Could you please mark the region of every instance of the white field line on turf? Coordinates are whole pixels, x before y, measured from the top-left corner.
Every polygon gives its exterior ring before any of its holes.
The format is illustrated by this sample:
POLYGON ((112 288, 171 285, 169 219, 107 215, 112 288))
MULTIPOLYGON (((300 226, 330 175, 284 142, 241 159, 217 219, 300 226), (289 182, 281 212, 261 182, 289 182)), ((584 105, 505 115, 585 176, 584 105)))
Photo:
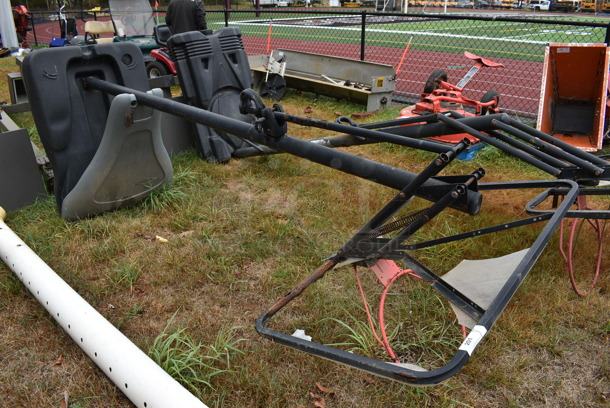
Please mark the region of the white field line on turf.
MULTIPOLYGON (((513 42, 537 44, 547 44, 548 41, 533 40, 521 39, 515 40, 508 38, 502 38, 483 36, 476 36, 456 34, 452 34, 451 36, 457 38, 487 40, 492 40, 500 42, 513 42)), ((367 33, 403 34, 404 35, 419 35, 435 37, 446 37, 448 33, 438 33, 422 31, 383 30, 381 29, 366 29, 367 33)), ((362 29, 351 27, 335 27, 313 26, 298 26, 296 27, 344 31, 355 31, 359 32, 362 29)), ((236 21, 231 23, 231 25, 239 25, 262 26, 268 27, 268 24, 246 21, 236 21)), ((278 20, 275 20, 272 25, 288 27, 294 27, 296 26, 278 24, 278 20)), ((531 35, 540 35, 538 33, 531 35)))
MULTIPOLYGON (((482 25, 478 24, 480 25, 459 26, 455 27, 448 27, 431 30, 434 31, 446 31, 454 29, 485 29, 489 28, 489 25, 482 25)), ((515 24, 513 23, 505 22, 507 23, 501 23, 495 22, 493 25, 494 28, 496 28, 504 26, 512 26, 515 24)))
MULTIPOLYGON (((560 33, 568 35, 574 34, 579 35, 593 35, 589 28, 576 28, 569 30, 562 30, 538 28, 534 29, 524 26, 518 27, 513 23, 508 22, 504 23, 495 23, 493 28, 497 29, 501 27, 509 27, 510 29, 500 31, 513 32, 524 31, 528 34, 503 36, 502 38, 516 38, 540 35, 545 35, 549 33, 560 33)), ((489 28, 489 25, 471 25, 465 26, 448 27, 429 30, 433 32, 446 32, 450 33, 454 30, 458 29, 485 29, 489 28)))
MULTIPOLYGON (((516 35, 505 35, 501 38, 519 38, 532 36, 545 35, 552 33, 559 33, 567 35, 590 35, 594 34, 589 30, 591 29, 579 28, 568 30, 547 29, 541 28, 534 29, 525 27, 518 28, 512 23, 507 23, 505 24, 494 24, 494 28, 507 27, 512 28, 507 30, 500 30, 506 32, 526 32, 526 34, 516 35)), ((489 28, 489 26, 483 25, 474 25, 470 26, 449 27, 430 30, 433 32, 445 32, 450 34, 457 29, 477 29, 475 28, 484 29, 489 28)))
MULTIPOLYGON (((511 36, 506 36, 506 38, 512 38, 516 39, 522 37, 530 37, 544 35, 546 36, 550 33, 557 33, 560 31, 552 30, 543 30, 542 32, 536 33, 530 33, 521 35, 511 36)), ((592 35, 592 33, 584 30, 580 32, 577 31, 579 30, 571 30, 569 31, 564 31, 560 32, 563 34, 570 35, 592 35)))

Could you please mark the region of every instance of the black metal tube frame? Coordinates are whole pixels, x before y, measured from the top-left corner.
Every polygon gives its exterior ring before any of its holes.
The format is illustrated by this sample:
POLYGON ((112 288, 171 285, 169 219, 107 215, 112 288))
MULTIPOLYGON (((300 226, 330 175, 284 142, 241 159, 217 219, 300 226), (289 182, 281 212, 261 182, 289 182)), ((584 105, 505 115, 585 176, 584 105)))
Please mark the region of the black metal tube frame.
MULTIPOLYGON (((444 165, 434 162, 424 174, 418 175, 317 144, 277 134, 265 133, 260 121, 272 118, 283 123, 287 120, 303 120, 280 112, 259 114, 257 124, 253 125, 165 99, 90 77, 84 80, 84 88, 112 94, 129 93, 134 95, 139 103, 236 135, 244 139, 361 177, 402 191, 388 209, 398 209, 408 202, 411 194, 402 194, 412 188, 415 195, 435 202, 430 213, 421 216, 392 240, 380 240, 382 252, 377 246, 364 258, 375 259, 388 255, 395 259, 397 250, 403 250, 401 242, 427 222, 428 218, 436 215, 463 195, 467 198, 454 207, 475 215, 480 209, 481 195, 467 186, 479 177, 472 174, 471 180, 461 185, 432 178, 444 165), (434 190, 440 190, 437 194, 428 194, 434 190)), ((548 188, 528 205, 528 212, 539 213, 530 219, 518 221, 510 227, 549 220, 541 233, 487 310, 482 313, 480 307, 444 282, 434 285, 443 294, 455 298, 470 315, 479 316, 478 323, 448 364, 440 368, 423 372, 360 356, 320 344, 303 340, 265 327, 270 318, 298 296, 309 286, 338 264, 340 260, 336 255, 323 265, 257 319, 256 329, 262 336, 309 353, 349 365, 378 375, 414 385, 435 384, 453 375, 463 367, 482 338, 493 325, 535 263, 561 221, 568 213, 580 190, 576 182, 567 180, 506 183, 496 183, 487 186, 485 190, 500 189, 548 188), (536 206, 549 197, 562 195, 565 199, 552 212, 536 210, 536 206)), ((463 131, 478 137, 487 137, 467 122, 484 123, 485 127, 491 127, 491 121, 506 123, 505 116, 454 119, 444 115, 437 115, 438 123, 391 128, 381 132, 365 128, 320 122, 318 127, 349 132, 360 138, 388 141, 405 145, 412 143, 402 138, 420 137, 434 128, 434 136, 444 127, 443 132, 463 131), (395 138, 388 130, 399 132, 400 138, 395 138)), ((599 167, 578 153, 576 163, 598 177, 604 174, 606 162, 602 160, 604 168, 599 167)), ((466 146, 464 144, 445 153, 450 160, 466 146)), ((509 146, 508 151, 519 157, 522 152, 509 146)), ((384 213, 377 221, 384 221, 389 218, 384 213)), ((423 265, 416 265, 424 276, 423 265)), ((428 270, 428 278, 436 275, 428 270)), ((562 155, 555 148, 552 153, 562 155)), ((266 130, 271 128, 273 124, 267 124, 266 130)), ((486 233, 495 232, 491 227, 486 233)), ((365 226, 370 230, 373 224, 365 226)), ((408 265, 409 259, 403 256, 408 265)))
MULTIPOLYGON (((610 169, 610 163, 598 158, 592 154, 578 150, 577 155, 573 151, 574 148, 567 150, 558 147, 550 141, 557 140, 545 134, 547 143, 543 143, 536 137, 532 136, 532 134, 542 133, 509 118, 510 126, 503 121, 498 121, 494 119, 490 128, 495 127, 500 129, 512 135, 531 142, 539 149, 543 150, 546 153, 562 160, 566 161, 564 168, 567 168, 571 164, 578 166, 584 170, 582 176, 590 177, 595 176, 599 177, 610 176, 610 174, 606 174, 610 169), (515 126, 515 123, 519 123, 520 127, 515 126)), ((527 146, 515 141, 512 143, 515 147, 506 144, 495 138, 469 126, 462 121, 456 120, 440 114, 439 120, 455 128, 468 133, 528 163, 555 176, 561 176, 561 170, 548 165, 540 159, 545 158, 541 155, 533 156, 528 151, 524 151, 527 146)), ((552 162, 556 165, 560 163, 552 162)))
MULTIPOLYGON (((519 129, 515 125, 514 121, 511 121, 512 128, 503 123, 494 122, 494 126, 502 130, 507 131, 517 137, 531 142, 536 147, 547 153, 556 157, 562 157, 571 164, 579 166, 591 172, 597 176, 601 176, 605 171, 594 163, 602 165, 608 165, 608 163, 602 160, 598 160, 594 155, 586 153, 581 150, 577 149, 578 154, 574 154, 574 146, 568 145, 573 149, 568 149, 564 147, 558 147, 560 140, 550 137, 544 143, 534 134, 539 132, 534 129, 529 127, 519 129)), ((540 132, 547 137, 544 133, 540 132)))
MULTIPOLYGON (((473 238, 492 233, 505 231, 523 226, 545 221, 551 218, 555 210, 541 209, 537 209, 529 204, 525 208, 527 213, 533 216, 519 220, 469 231, 441 238, 410 244, 403 244, 398 248, 403 251, 422 249, 437 245, 456 241, 464 239, 473 238)), ((608 210, 568 210, 565 214, 564 218, 603 219, 610 219, 610 206, 608 210)), ((579 191, 579 195, 601 195, 610 196, 610 188, 598 188, 586 187, 581 185, 579 191)), ((488 191, 502 189, 505 183, 479 183, 477 187, 478 191, 488 191)), ((563 197, 565 200, 565 195, 568 190, 555 188, 549 190, 549 197, 563 197)), ((519 188, 528 188, 528 182, 516 182, 519 188)))
MULTIPOLYGON (((417 175, 408 171, 371 160, 288 136, 275 137, 267 135, 258 126, 174 101, 155 96, 93 77, 83 78, 83 87, 89 91, 97 91, 114 95, 125 93, 134 95, 138 103, 226 132, 255 143, 267 146, 275 150, 285 152, 340 171, 360 177, 397 190, 401 190, 414 179, 417 175)), ((416 193, 418 197, 435 202, 442 198, 448 183, 430 178, 416 193)), ((483 197, 477 192, 469 189, 464 196, 458 199, 451 207, 475 215, 480 209, 483 197)))
MULTIPOLYGON (((331 147, 343 147, 382 142, 387 142, 437 153, 447 152, 451 145, 434 141, 421 139, 429 137, 456 134, 458 130, 439 121, 439 114, 432 114, 361 125, 349 120, 350 126, 340 121, 334 123, 316 119, 275 112, 276 117, 289 122, 305 126, 316 127, 322 129, 342 132, 346 134, 313 139, 310 142, 331 147)), ((468 117, 457 115, 453 112, 446 113, 452 116, 471 127, 480 130, 485 130, 491 127, 493 120, 508 121, 509 117, 505 114, 498 114, 481 117, 468 117)), ((267 148, 262 150, 251 147, 240 149, 234 152, 234 156, 240 158, 256 156, 266 154, 276 154, 280 152, 267 148)))
MULTIPOLYGON (((534 207, 547 198, 551 188, 565 187, 566 191, 565 199, 551 216, 548 222, 491 304, 480 317, 477 324, 447 364, 431 371, 420 371, 358 355, 311 341, 304 340, 266 327, 272 317, 313 283, 338 264, 334 258, 330 260, 303 281, 283 299, 281 299, 258 318, 255 328, 263 337, 304 352, 347 365, 376 375, 412 385, 429 385, 436 384, 454 375, 464 366, 483 337, 492 327, 533 266, 579 193, 578 183, 567 180, 550 180, 513 183, 496 183, 497 189, 543 188, 549 188, 530 203, 534 207)), ((407 258, 405 263, 410 266, 407 258)))
POLYGON ((414 197, 415 191, 423 185, 427 180, 436 175, 443 169, 462 151, 467 147, 469 141, 465 140, 454 147, 449 154, 443 153, 434 160, 412 181, 407 185, 366 224, 338 251, 337 256, 343 258, 352 256, 351 253, 360 242, 366 239, 371 231, 387 221, 390 218, 414 197))
MULTIPOLYGON (((581 180, 588 179, 595 184, 595 180, 610 179, 610 163, 604 159, 576 148, 517 121, 504 114, 489 115, 481 117, 467 117, 451 111, 443 114, 432 114, 364 125, 335 123, 276 112, 276 117, 288 122, 346 133, 342 135, 314 139, 309 142, 332 147, 341 147, 380 142, 387 142, 438 153, 446 151, 447 145, 434 141, 420 140, 427 137, 461 133, 467 133, 557 178, 581 180), (504 134, 493 129, 499 129, 508 134, 504 134)), ((237 157, 277 153, 277 151, 247 148, 237 152, 237 157)))

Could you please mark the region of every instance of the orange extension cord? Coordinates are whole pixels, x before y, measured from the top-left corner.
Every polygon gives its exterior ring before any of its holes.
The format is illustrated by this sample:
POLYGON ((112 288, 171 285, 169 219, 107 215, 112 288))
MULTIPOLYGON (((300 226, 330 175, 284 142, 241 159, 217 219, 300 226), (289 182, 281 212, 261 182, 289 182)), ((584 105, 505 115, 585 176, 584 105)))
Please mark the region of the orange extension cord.
MULTIPOLYGON (((370 328, 377 342, 383 347, 394 363, 400 363, 395 354, 389 342, 385 328, 385 321, 384 317, 385 301, 391 286, 399 277, 406 275, 422 280, 424 280, 409 269, 401 270, 392 277, 385 287, 380 300, 378 316, 381 335, 381 338, 376 331, 372 317, 364 291, 362 284, 360 280, 356 265, 353 265, 353 269, 367 316, 370 328)), ((466 328, 462 325, 462 333, 465 338, 466 336, 466 328)))
MULTIPOLYGON (((599 220, 575 218, 570 221, 569 232, 569 236, 567 242, 567 249, 564 240, 564 223, 567 220, 562 220, 560 227, 560 251, 566 263, 568 271, 570 282, 573 289, 579 296, 585 296, 591 292, 598 282, 601 272, 603 248, 603 232, 605 228, 605 222, 603 229, 599 220), (576 239, 578 236, 577 231, 584 222, 589 223, 594 229, 596 233, 598 242, 597 255, 597 262, 593 280, 589 287, 585 291, 579 288, 575 278, 573 261, 574 259, 574 247, 576 239)), ((587 204, 586 196, 579 196, 577 202, 579 210, 592 210, 587 204)))

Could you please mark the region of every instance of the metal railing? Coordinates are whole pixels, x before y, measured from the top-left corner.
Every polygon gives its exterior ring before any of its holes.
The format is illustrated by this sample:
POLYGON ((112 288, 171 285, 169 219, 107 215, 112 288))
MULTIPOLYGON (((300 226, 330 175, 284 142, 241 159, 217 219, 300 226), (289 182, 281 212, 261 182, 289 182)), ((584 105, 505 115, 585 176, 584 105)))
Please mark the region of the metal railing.
MULTIPOLYGON (((401 69, 396 72, 395 101, 409 103, 418 100, 428 78, 436 70, 441 69, 447 72, 448 82, 456 84, 466 73, 473 63, 462 54, 466 51, 503 64, 502 68, 483 68, 464 90, 464 96, 478 100, 490 89, 500 93, 500 107, 509 113, 526 118, 535 118, 538 108, 546 43, 608 43, 610 39, 609 23, 591 15, 575 14, 539 13, 521 14, 506 10, 482 12, 456 9, 449 13, 426 13, 420 12, 399 13, 376 12, 369 9, 350 10, 340 9, 271 8, 255 10, 233 9, 207 9, 208 27, 214 30, 227 26, 235 26, 241 29, 245 49, 249 55, 265 54, 268 49, 287 49, 392 65, 401 69)), ((79 19, 107 19, 109 14, 85 14, 78 11, 65 13, 79 19)), ((48 17, 57 13, 37 13, 32 13, 32 22, 49 22, 48 17)), ((163 22, 165 10, 158 10, 157 17, 163 22)), ((419 11, 411 6, 410 11, 419 11)))

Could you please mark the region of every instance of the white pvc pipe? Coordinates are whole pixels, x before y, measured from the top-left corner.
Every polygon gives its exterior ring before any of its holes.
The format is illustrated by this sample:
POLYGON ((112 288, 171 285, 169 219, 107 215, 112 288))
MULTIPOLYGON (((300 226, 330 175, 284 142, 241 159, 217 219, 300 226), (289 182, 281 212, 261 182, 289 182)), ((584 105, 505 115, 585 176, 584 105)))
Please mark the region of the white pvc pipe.
POLYGON ((0 0, 0 32, 2 35, 2 41, 3 47, 8 48, 17 48, 19 45, 17 37, 16 30, 14 23, 10 0, 0 0))
POLYGON ((64 281, 4 223, 6 212, 0 206, 0 257, 59 324, 82 349, 126 396, 139 408, 170 408, 187 407, 208 408, 204 404, 179 384, 100 314, 64 281))

